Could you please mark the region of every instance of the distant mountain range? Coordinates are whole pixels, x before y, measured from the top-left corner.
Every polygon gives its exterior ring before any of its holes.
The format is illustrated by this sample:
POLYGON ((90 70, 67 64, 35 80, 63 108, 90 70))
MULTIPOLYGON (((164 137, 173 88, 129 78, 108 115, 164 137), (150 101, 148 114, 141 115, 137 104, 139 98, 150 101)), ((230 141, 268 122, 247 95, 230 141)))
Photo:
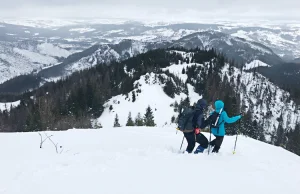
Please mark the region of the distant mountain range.
POLYGON ((0 23, 0 84, 0 92, 20 92, 38 87, 47 82, 58 80, 75 72, 81 70, 88 68, 100 63, 104 63, 108 64, 113 61, 120 61, 152 49, 173 47, 194 48, 198 47, 202 49, 215 48, 218 52, 222 52, 230 59, 241 65, 255 60, 259 60, 271 66, 281 64, 287 61, 298 62, 300 55, 299 43, 300 37, 300 29, 294 26, 245 27, 233 24, 197 24, 193 23, 162 25, 149 25, 133 22, 114 24, 90 24, 74 23, 67 25, 60 25, 43 27, 42 23, 38 25, 31 25, 24 23, 25 26, 11 22, 16 24, 0 23), (26 76, 31 77, 26 83, 26 76), (32 82, 33 80, 34 84, 28 84, 32 82))
MULTIPOLYGON (((204 32, 197 32, 186 36, 178 40, 172 41, 162 41, 154 42, 131 40, 124 40, 116 44, 96 44, 89 48, 81 52, 74 53, 63 59, 61 63, 45 68, 37 70, 30 77, 34 76, 37 79, 29 79, 34 81, 32 84, 27 85, 28 82, 20 81, 15 80, 25 80, 24 76, 17 77, 12 81, 7 82, 0 86, 0 92, 21 92, 32 89, 45 83, 51 81, 59 80, 63 77, 70 75, 74 72, 92 67, 98 64, 103 63, 108 64, 113 61, 121 61, 142 53, 159 48, 183 47, 181 48, 190 49, 195 48, 206 49, 215 48, 218 52, 226 54, 228 58, 233 60, 240 65, 255 60, 260 60, 271 65, 276 65, 282 63, 282 59, 269 48, 259 43, 239 38, 233 37, 230 35, 224 33, 213 31, 206 31, 204 32)), ((67 52, 67 49, 62 51, 67 52)))

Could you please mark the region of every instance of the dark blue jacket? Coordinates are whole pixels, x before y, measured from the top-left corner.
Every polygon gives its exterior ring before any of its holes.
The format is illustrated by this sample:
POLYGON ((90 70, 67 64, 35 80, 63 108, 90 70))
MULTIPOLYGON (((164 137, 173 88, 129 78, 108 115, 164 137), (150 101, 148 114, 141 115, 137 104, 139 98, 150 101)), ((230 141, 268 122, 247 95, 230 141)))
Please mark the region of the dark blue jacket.
POLYGON ((195 113, 193 119, 193 127, 196 128, 201 128, 201 129, 205 128, 205 122, 204 122, 205 120, 203 114, 204 109, 207 107, 207 102, 203 99, 199 99, 195 107, 195 113))

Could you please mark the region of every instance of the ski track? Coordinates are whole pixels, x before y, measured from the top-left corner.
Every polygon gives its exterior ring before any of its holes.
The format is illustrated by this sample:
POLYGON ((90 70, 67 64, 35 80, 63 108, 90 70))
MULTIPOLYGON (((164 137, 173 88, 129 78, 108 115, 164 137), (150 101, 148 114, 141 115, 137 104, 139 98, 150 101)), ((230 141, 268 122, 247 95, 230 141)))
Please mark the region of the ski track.
MULTIPOLYGON (((207 153, 196 155, 178 154, 182 136, 181 132, 176 133, 174 128, 121 127, 123 128, 106 128, 90 130, 72 130, 61 132, 47 132, 49 136, 53 134, 53 141, 63 146, 64 151, 60 154, 56 154, 53 146, 49 141, 45 142, 42 149, 39 148, 40 138, 37 133, 20 133, 0 134, 0 151, 1 155, 0 166, 0 193, 10 194, 23 193, 63 194, 67 193, 78 194, 87 193, 91 194, 106 193, 112 194, 125 193, 136 194, 171 193, 176 194, 200 192, 205 193, 209 192, 227 194, 248 194, 269 192, 273 194, 290 193, 297 193, 300 177, 298 173, 300 169, 300 157, 283 149, 248 138, 239 136, 236 155, 231 154, 236 136, 226 136, 220 153, 207 156, 207 153)), ((186 147, 186 141, 184 141, 183 149, 186 147)), ((208 138, 210 134, 205 134, 208 138)))

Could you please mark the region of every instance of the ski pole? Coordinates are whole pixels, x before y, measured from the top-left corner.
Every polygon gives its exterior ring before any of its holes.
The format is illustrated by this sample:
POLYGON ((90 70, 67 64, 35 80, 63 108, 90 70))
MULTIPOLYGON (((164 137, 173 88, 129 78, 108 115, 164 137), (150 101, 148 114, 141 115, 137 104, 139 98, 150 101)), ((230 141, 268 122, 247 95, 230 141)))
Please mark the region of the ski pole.
POLYGON ((180 148, 180 152, 181 151, 184 140, 184 135, 182 141, 180 148))

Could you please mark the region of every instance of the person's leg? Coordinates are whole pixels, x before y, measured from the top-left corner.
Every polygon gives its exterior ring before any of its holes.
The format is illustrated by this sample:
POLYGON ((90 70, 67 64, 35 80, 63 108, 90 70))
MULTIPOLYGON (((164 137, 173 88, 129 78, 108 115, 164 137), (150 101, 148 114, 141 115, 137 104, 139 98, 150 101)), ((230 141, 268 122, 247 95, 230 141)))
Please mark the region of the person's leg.
POLYGON ((199 133, 196 137, 197 144, 198 142, 201 146, 202 147, 206 149, 208 146, 208 140, 204 135, 200 133, 200 135, 199 133))
POLYGON ((191 133, 184 133, 184 135, 188 143, 188 145, 186 149, 186 150, 188 153, 192 153, 193 150, 195 146, 195 136, 194 132, 189 132, 191 133))
POLYGON ((212 147, 214 147, 216 142, 217 137, 215 135, 215 139, 213 141, 209 142, 209 145, 212 147))
POLYGON ((224 136, 216 136, 215 146, 212 152, 218 153, 220 148, 221 148, 222 143, 224 138, 224 136))
POLYGON ((199 153, 203 153, 203 152, 208 146, 208 140, 204 135, 200 133, 200 134, 197 135, 196 138, 197 143, 201 144, 199 145, 194 153, 196 154, 199 153))

